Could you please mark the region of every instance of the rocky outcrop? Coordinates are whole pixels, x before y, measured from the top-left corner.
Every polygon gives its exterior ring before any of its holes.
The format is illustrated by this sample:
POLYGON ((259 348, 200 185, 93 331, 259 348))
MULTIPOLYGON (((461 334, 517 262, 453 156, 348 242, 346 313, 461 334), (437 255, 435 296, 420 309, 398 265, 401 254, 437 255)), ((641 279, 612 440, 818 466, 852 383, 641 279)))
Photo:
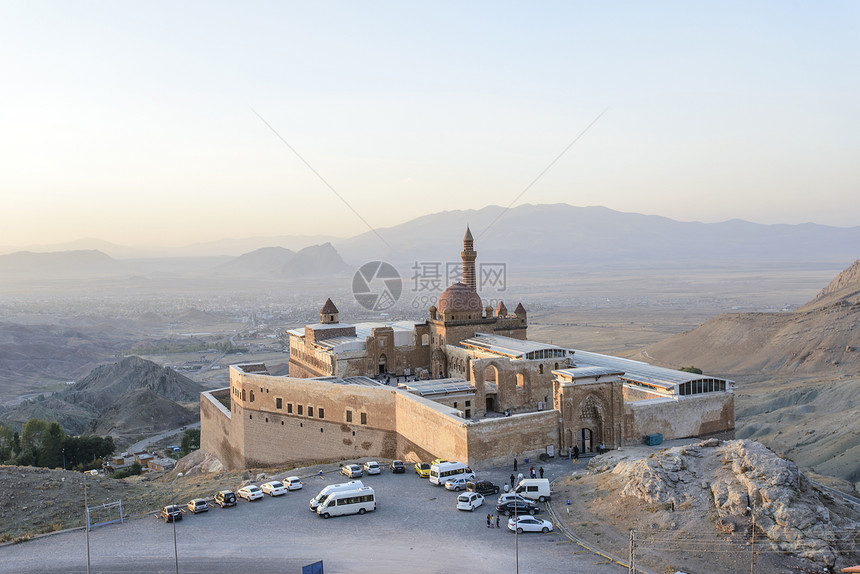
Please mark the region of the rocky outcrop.
POLYGON ((755 535, 773 551, 791 554, 825 568, 833 568, 839 558, 849 556, 856 551, 855 541, 860 534, 860 511, 808 479, 793 462, 781 458, 756 441, 742 440, 723 442, 712 440, 666 449, 641 459, 625 459, 619 454, 595 458, 589 465, 589 472, 609 472, 623 479, 621 496, 639 499, 646 504, 671 509, 699 509, 708 515, 717 530, 727 532, 750 529, 755 525, 755 535))

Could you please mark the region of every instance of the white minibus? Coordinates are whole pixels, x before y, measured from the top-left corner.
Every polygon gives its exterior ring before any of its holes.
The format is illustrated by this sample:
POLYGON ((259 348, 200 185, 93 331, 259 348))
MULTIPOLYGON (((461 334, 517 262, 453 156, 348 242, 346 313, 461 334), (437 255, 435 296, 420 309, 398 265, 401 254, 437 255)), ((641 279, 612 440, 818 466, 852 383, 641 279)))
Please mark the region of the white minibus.
POLYGON ((429 477, 430 482, 437 485, 444 485, 446 481, 452 478, 464 477, 468 480, 475 480, 475 473, 465 464, 460 462, 442 462, 431 466, 429 477))
POLYGON ((317 508, 317 514, 326 519, 332 516, 337 516, 351 514, 362 514, 376 509, 375 493, 371 487, 365 487, 356 489, 331 493, 317 508))
POLYGON ((310 500, 309 509, 315 513, 319 505, 324 502, 327 497, 334 492, 353 490, 361 488, 365 485, 359 480, 357 481, 351 481, 344 483, 335 484, 327 486, 320 491, 315 497, 310 500))

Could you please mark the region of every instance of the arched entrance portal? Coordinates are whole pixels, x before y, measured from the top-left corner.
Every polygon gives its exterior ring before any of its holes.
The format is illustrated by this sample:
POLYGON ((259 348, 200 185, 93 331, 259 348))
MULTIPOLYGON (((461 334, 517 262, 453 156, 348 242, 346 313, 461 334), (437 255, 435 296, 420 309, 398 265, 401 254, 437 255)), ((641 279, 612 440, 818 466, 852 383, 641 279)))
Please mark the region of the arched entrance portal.
POLYGON ((580 452, 584 453, 589 452, 593 452, 593 436, 592 429, 584 428, 579 431, 577 439, 578 444, 580 452))
POLYGON ((378 371, 379 374, 385 374, 387 371, 387 359, 385 354, 381 354, 379 358, 378 371))

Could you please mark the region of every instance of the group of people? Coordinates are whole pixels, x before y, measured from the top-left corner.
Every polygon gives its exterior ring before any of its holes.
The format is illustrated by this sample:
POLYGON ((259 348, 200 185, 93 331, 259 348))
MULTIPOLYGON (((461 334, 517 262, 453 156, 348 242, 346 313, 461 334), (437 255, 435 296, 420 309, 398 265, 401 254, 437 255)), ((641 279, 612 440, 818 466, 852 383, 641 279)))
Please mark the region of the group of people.
POLYGON ((500 519, 499 515, 487 514, 487 528, 500 528, 500 519))

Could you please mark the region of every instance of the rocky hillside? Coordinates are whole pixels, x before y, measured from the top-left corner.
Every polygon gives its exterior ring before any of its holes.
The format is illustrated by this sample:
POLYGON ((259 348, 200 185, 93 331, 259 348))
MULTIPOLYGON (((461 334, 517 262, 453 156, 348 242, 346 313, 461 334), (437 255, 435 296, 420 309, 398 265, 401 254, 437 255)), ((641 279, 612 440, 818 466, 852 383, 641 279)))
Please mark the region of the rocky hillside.
POLYGON ((693 364, 706 371, 731 375, 759 373, 774 374, 860 376, 860 259, 840 274, 811 301, 796 311, 788 313, 736 313, 720 315, 694 330, 676 335, 646 348, 642 355, 645 359, 679 367, 693 364))
MULTIPOLYGON (((750 571, 750 543, 754 529, 761 571, 828 571, 857 563, 860 559, 856 541, 860 533, 860 511, 840 496, 809 480, 794 463, 779 457, 759 443, 746 440, 722 441, 712 440, 665 449, 645 456, 626 451, 616 451, 594 458, 588 466, 589 474, 575 487, 580 490, 591 488, 600 495, 591 501, 591 510, 637 525, 641 548, 656 550, 655 558, 661 554, 660 549, 701 556, 705 563, 723 562, 722 572, 750 571), (744 554, 735 566, 732 554, 744 554)), ((708 571, 694 568, 693 564, 687 564, 691 571, 708 571)))
POLYGON ((194 422, 198 419, 197 404, 203 386, 169 368, 163 368, 150 361, 134 356, 125 358, 119 362, 98 367, 86 377, 71 387, 48 398, 24 402, 0 413, 0 423, 18 429, 30 418, 57 420, 69 434, 94 433, 103 435, 110 434, 119 445, 131 443, 140 435, 160 432, 194 422))

